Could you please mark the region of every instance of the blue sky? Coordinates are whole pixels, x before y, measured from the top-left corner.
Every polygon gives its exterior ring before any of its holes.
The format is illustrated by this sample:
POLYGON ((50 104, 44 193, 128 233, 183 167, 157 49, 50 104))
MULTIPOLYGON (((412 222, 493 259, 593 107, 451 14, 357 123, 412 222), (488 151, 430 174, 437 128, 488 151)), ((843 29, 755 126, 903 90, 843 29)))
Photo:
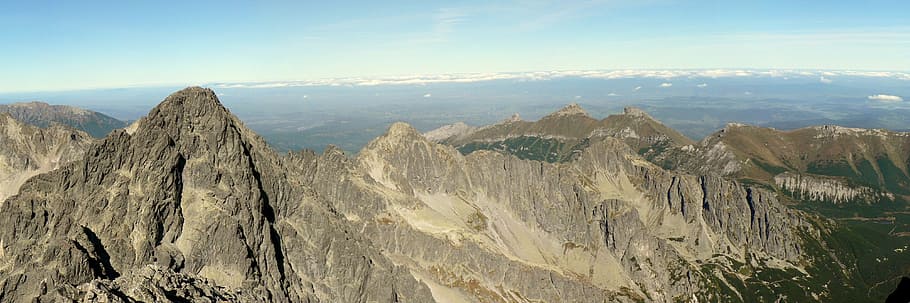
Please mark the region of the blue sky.
POLYGON ((910 71, 910 4, 906 1, 614 1, 381 1, 359 2, 339 1, 0 1, 0 92, 65 90, 70 89, 260 81, 301 80, 335 77, 367 77, 428 74, 552 70, 722 68, 844 69, 910 71))

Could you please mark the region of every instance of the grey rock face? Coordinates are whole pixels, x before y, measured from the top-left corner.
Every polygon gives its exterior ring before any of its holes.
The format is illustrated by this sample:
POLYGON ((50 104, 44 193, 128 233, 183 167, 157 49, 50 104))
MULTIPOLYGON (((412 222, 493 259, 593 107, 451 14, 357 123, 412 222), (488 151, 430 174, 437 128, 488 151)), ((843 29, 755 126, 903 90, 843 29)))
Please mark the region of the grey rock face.
POLYGON ((199 88, 188 88, 170 96, 141 120, 132 135, 120 129, 91 147, 83 159, 50 173, 33 178, 22 187, 21 194, 7 201, 0 210, 0 241, 2 248, 0 274, 1 301, 27 301, 97 279, 115 280, 123 274, 153 264, 167 270, 205 278, 218 286, 277 302, 362 302, 425 301, 430 293, 406 271, 393 264, 376 251, 329 208, 316 202, 308 189, 297 187, 287 175, 279 157, 257 136, 248 130, 218 102, 213 91, 199 88))
POLYGON ((573 162, 556 164, 525 160, 484 150, 463 157, 454 148, 429 142, 412 128, 398 122, 386 134, 372 142, 352 160, 333 148, 320 155, 294 155, 301 167, 317 167, 313 188, 384 250, 384 254, 424 278, 439 301, 458 296, 462 301, 544 302, 583 301, 674 301, 680 298, 707 298, 703 285, 711 278, 699 270, 699 262, 710 263, 718 254, 742 261, 751 256, 796 268, 801 242, 796 229, 811 229, 797 213, 779 204, 769 192, 746 187, 720 178, 683 175, 665 171, 639 157, 624 142, 610 137, 592 144, 573 162))
POLYGON ((126 303, 133 302, 265 302, 267 298, 254 296, 253 294, 238 292, 217 285, 211 281, 197 276, 176 272, 153 265, 149 265, 132 271, 113 280, 101 279, 96 279, 76 287, 65 287, 45 300, 89 303, 94 302, 126 303))
POLYGON ((93 140, 88 134, 65 126, 56 125, 46 128, 42 128, 23 123, 15 119, 10 114, 0 113, 0 204, 8 197, 17 193, 21 185, 29 178, 35 175, 53 170, 59 167, 82 157, 84 152, 93 140))

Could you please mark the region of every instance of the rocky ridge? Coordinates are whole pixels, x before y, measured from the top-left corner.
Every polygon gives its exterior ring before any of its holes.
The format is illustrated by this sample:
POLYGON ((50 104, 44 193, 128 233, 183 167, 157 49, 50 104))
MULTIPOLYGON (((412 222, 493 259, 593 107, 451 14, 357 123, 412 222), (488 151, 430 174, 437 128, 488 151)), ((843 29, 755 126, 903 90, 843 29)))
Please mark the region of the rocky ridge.
POLYGON ((826 187, 838 185, 864 191, 863 195, 877 201, 877 196, 910 198, 910 136, 906 133, 878 130, 853 129, 836 126, 826 126, 810 127, 789 131, 732 123, 695 145, 670 148, 649 158, 667 168, 683 170, 698 174, 717 174, 750 182, 772 186, 789 185, 794 192, 820 193, 813 198, 832 198, 837 203, 860 194, 841 189, 836 194, 826 187), (800 175, 805 182, 787 182, 793 174, 800 175), (823 179, 831 182, 808 182, 823 179))
POLYGON ((671 146, 680 146, 692 144, 691 140, 648 115, 639 109, 630 107, 625 109, 623 114, 609 116, 601 120, 594 119, 577 104, 573 103, 536 121, 525 121, 513 118, 505 122, 478 128, 442 139, 435 136, 439 131, 453 127, 445 126, 432 132, 431 140, 453 146, 464 154, 468 154, 477 150, 491 150, 509 153, 524 159, 539 160, 550 162, 562 162, 569 161, 590 144, 604 137, 620 138, 637 152, 644 155, 658 152, 671 146))
POLYGON ((96 112, 72 106, 60 105, 52 105, 42 102, 30 102, 7 104, 0 104, 0 113, 8 113, 18 120, 25 123, 42 127, 48 127, 55 123, 69 126, 84 131, 97 138, 103 137, 115 129, 125 127, 126 123, 106 115, 96 112))
POLYGON ((431 280, 434 297, 439 301, 451 296, 488 302, 563 301, 565 297, 599 301, 627 300, 672 301, 681 298, 719 299, 712 283, 721 283, 699 269, 699 262, 714 262, 719 254, 744 262, 751 258, 799 270, 802 240, 796 230, 813 230, 798 214, 777 203, 773 194, 717 178, 682 175, 667 172, 637 156, 624 142, 609 137, 590 146, 573 162, 557 164, 525 160, 484 150, 463 156, 454 148, 430 142, 407 124, 392 124, 387 134, 369 143, 352 162, 337 149, 329 149, 321 156, 307 154, 303 167, 326 167, 310 178, 315 188, 343 214, 362 229, 388 256, 431 280), (439 247, 447 247, 445 254, 439 251, 439 247))

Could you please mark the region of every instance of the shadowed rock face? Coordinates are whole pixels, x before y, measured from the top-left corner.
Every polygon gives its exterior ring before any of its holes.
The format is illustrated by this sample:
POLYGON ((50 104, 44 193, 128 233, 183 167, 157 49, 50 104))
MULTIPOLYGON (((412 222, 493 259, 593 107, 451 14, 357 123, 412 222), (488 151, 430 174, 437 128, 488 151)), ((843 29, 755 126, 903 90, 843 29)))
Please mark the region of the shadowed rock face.
POLYGON ((220 104, 211 89, 188 88, 170 96, 140 121, 132 135, 120 129, 90 148, 83 159, 53 172, 33 178, 22 187, 21 194, 7 201, 0 210, 0 240, 3 246, 0 279, 3 301, 27 301, 33 298, 54 298, 59 292, 96 279, 113 280, 153 264, 165 270, 187 274, 233 290, 240 290, 262 301, 314 301, 337 302, 379 301, 426 301, 430 293, 408 273, 393 264, 373 249, 327 206, 315 202, 309 190, 291 185, 279 157, 257 136, 247 129, 220 104))

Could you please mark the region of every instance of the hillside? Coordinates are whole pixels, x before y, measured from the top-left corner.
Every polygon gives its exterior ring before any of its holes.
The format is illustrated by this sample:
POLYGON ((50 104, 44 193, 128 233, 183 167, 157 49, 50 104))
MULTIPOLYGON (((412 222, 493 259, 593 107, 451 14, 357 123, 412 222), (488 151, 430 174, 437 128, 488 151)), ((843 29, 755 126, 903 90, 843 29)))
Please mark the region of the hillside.
POLYGON ((83 109, 77 107, 62 105, 51 105, 41 102, 28 102, 26 103, 0 104, 0 113, 8 113, 16 119, 25 123, 41 127, 48 127, 55 123, 66 125, 86 132, 94 137, 99 138, 103 137, 115 129, 127 127, 127 123, 100 113, 83 109))
POLYGON ((497 124, 476 128, 458 127, 461 131, 444 138, 436 138, 442 129, 452 129, 452 125, 430 132, 434 141, 454 146, 465 155, 478 150, 490 150, 503 151, 523 159, 540 160, 550 162, 563 162, 568 161, 593 142, 605 137, 619 138, 628 144, 637 152, 644 155, 656 152, 672 146, 692 145, 692 141, 674 130, 669 128, 637 108, 626 108, 623 114, 609 116, 601 120, 594 119, 578 105, 573 103, 536 121, 525 121, 515 116, 497 124))
POLYGON ((654 161, 668 167, 679 168, 703 174, 718 173, 744 181, 775 187, 815 200, 828 199, 838 203, 847 202, 860 202, 867 203, 881 201, 910 200, 910 133, 896 132, 879 129, 861 129, 836 126, 819 126, 787 131, 737 124, 730 124, 693 147, 686 149, 679 148, 654 157, 654 161), (844 191, 851 188, 857 191, 850 193, 844 191))

